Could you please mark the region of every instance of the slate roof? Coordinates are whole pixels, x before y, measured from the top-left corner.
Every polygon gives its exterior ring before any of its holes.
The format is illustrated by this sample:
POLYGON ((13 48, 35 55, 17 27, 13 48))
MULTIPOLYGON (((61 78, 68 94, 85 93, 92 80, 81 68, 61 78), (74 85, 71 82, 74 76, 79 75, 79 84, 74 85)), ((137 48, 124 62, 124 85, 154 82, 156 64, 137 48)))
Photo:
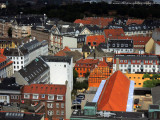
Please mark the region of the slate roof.
POLYGON ((26 93, 30 93, 33 94, 31 93, 38 94, 48 94, 61 95, 65 95, 67 87, 66 89, 66 85, 60 85, 46 84, 32 84, 30 85, 24 85, 22 89, 22 94, 26 93))
POLYGON ((152 96, 153 104, 160 104, 160 91, 159 93, 160 89, 160 86, 159 86, 152 88, 151 91, 152 96))
POLYGON ((110 76, 109 80, 106 80, 106 82, 104 86, 100 96, 98 100, 97 108, 98 110, 113 111, 126 111, 127 105, 128 96, 130 84, 130 80, 120 71, 117 71, 110 76))
POLYGON ((23 47, 29 51, 30 52, 39 47, 40 47, 41 43, 37 40, 32 40, 32 41, 24 44, 23 47))
POLYGON ((44 115, 40 113, 34 113, 34 116, 32 113, 28 113, 16 112, 10 112, 0 111, 0 120, 41 120, 42 119, 44 115))
POLYGON ((111 40, 111 38, 108 42, 109 49, 110 48, 123 48, 130 49, 128 48, 132 49, 133 47, 133 40, 111 40))
POLYGON ((27 54, 28 54, 28 50, 23 48, 22 46, 21 48, 17 49, 19 48, 11 48, 7 49, 9 48, 4 49, 4 55, 7 56, 23 56, 27 54))
POLYGON ((35 80, 46 71, 49 69, 49 66, 45 63, 41 57, 38 57, 35 59, 29 64, 22 69, 21 69, 18 71, 21 75, 29 84, 34 82, 34 80, 35 80))
POLYGON ((73 57, 67 56, 41 56, 45 62, 66 62, 70 64, 71 64, 71 58, 73 57))
POLYGON ((92 51, 88 57, 105 57, 106 55, 103 50, 99 47, 96 48, 92 51))
POLYGON ((13 77, 9 78, 5 78, 1 80, 3 81, 0 83, 0 90, 8 90, 6 91, 12 90, 10 91, 15 90, 20 90, 21 86, 17 84, 15 78, 13 77))

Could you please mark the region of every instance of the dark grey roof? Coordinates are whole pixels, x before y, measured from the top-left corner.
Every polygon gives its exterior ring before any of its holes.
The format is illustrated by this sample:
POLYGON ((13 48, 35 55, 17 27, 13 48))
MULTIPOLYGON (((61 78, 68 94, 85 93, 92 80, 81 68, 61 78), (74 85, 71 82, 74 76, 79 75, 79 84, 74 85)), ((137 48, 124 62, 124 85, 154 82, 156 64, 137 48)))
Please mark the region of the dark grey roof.
MULTIPOLYGON (((112 114, 108 117, 105 117, 98 114, 94 115, 85 115, 84 112, 86 111, 80 110, 76 110, 78 111, 73 111, 72 115, 71 116, 72 119, 76 118, 83 119, 91 119, 95 120, 93 119, 98 120, 96 119, 101 120, 116 120, 114 119, 119 120, 148 120, 147 116, 144 116, 146 115, 142 112, 118 112, 114 111, 110 112, 111 111, 105 111, 110 113, 112 114), (112 115, 113 114, 115 115, 112 115)), ((101 111, 96 111, 99 112, 101 111)))
POLYGON ((40 120, 45 116, 42 114, 38 114, 32 113, 34 114, 30 113, 26 113, 14 112, 0 112, 0 120, 40 120))
POLYGON ((82 52, 90 52, 90 49, 88 45, 86 44, 87 45, 83 45, 82 50, 82 52))
POLYGON ((4 55, 7 56, 23 56, 27 54, 28 54, 28 50, 23 48, 18 48, 20 49, 16 48, 8 48, 10 49, 7 48, 5 49, 4 50, 4 55))
POLYGON ((153 88, 152 87, 151 92, 152 96, 153 104, 160 104, 160 86, 158 86, 153 88))
POLYGON ((21 75, 29 84, 33 83, 34 79, 35 80, 41 75, 49 69, 49 66, 45 63, 41 57, 37 57, 37 58, 32 61, 32 62, 22 69, 21 69, 18 71, 21 75))
POLYGON ((99 47, 96 48, 92 51, 88 57, 105 57, 106 55, 103 50, 99 47))
POLYGON ((97 103, 95 102, 86 102, 85 106, 96 106, 97 103))
POLYGON ((129 39, 125 40, 109 40, 108 43, 109 48, 128 48, 126 49, 130 48, 133 48, 133 40, 127 40, 129 39))
POLYGON ((119 58, 121 60, 160 60, 160 57, 156 55, 148 55, 134 54, 119 54, 121 55, 116 55, 115 54, 114 59, 119 58))
POLYGON ((107 43, 101 43, 100 42, 99 47, 103 49, 107 49, 107 43))
POLYGON ((13 77, 9 78, 4 78, 0 84, 0 90, 20 90, 21 86, 17 84, 15 78, 13 77))
POLYGON ((37 40, 32 40, 32 41, 24 44, 23 47, 29 51, 30 52, 39 47, 40 47, 41 43, 37 40))
POLYGON ((160 107, 159 105, 150 105, 149 108, 152 109, 159 109, 160 107))
POLYGON ((80 53, 80 52, 76 50, 77 51, 66 51, 64 52, 68 55, 67 56, 73 57, 73 61, 74 63, 78 60, 84 56, 80 53))
POLYGON ((71 58, 73 57, 67 56, 41 56, 45 62, 68 62, 70 65, 71 62, 71 58))

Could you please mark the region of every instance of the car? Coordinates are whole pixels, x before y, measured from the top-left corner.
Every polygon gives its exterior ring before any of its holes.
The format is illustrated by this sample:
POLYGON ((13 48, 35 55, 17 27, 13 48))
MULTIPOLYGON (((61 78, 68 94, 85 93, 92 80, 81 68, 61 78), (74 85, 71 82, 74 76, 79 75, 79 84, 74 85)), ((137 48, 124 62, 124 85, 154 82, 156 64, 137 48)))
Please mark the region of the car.
POLYGON ((70 108, 72 109, 81 109, 81 105, 75 105, 70 108))
POLYGON ((83 95, 78 95, 77 94, 76 99, 79 99, 84 100, 85 98, 85 96, 83 95))
POLYGON ((81 102, 76 100, 74 100, 73 99, 72 104, 81 104, 81 102))

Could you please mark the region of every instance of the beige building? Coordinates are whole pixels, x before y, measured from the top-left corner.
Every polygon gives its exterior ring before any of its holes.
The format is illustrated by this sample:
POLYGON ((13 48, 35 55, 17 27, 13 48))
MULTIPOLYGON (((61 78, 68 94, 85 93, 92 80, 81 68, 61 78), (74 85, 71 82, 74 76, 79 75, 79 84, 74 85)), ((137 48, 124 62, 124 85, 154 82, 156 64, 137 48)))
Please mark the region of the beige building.
POLYGON ((155 42, 152 37, 145 45, 145 52, 148 53, 154 53, 155 46, 155 42))
POLYGON ((12 26, 10 21, 7 21, 3 19, 1 19, 0 22, 0 37, 8 37, 8 32, 9 28, 13 27, 12 26))

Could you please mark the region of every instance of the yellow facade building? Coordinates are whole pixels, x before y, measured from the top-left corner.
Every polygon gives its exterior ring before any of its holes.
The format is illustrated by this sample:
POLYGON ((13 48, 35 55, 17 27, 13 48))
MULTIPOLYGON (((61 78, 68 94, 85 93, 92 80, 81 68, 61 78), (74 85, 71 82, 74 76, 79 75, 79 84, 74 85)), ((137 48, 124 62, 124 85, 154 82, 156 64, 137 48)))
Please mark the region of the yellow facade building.
POLYGON ((9 38, 4 39, 0 38, 0 47, 1 49, 8 48, 16 48, 17 47, 15 43, 16 41, 8 39, 9 38))
POLYGON ((143 78, 144 74, 138 73, 132 74, 134 73, 127 73, 125 74, 131 81, 132 79, 135 83, 135 87, 143 87, 143 82, 147 80, 150 80, 150 78, 143 78))

